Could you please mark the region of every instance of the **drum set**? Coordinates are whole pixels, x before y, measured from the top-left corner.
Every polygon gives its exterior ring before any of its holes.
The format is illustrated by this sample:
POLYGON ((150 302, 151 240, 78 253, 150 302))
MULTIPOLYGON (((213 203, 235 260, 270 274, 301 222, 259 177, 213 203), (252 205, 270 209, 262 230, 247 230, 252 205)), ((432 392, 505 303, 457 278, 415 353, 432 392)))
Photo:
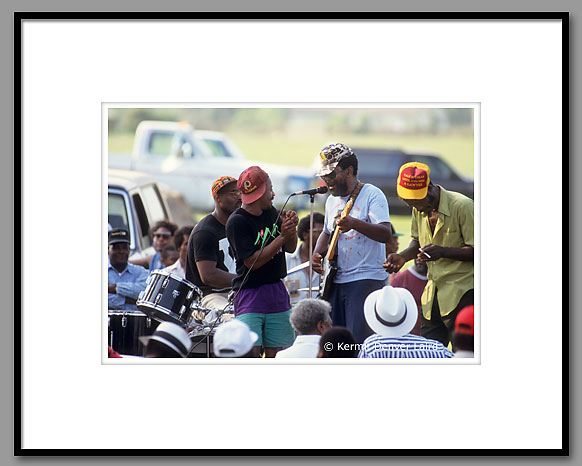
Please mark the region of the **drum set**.
POLYGON ((211 357, 212 337, 219 325, 234 318, 234 309, 230 302, 226 309, 218 310, 206 308, 201 305, 202 294, 200 289, 189 281, 170 273, 161 270, 151 271, 147 281, 147 285, 145 291, 141 292, 136 303, 139 311, 109 310, 109 345, 121 354, 142 356, 144 349, 138 337, 152 335, 160 322, 169 321, 181 326, 188 332, 193 344, 189 357, 211 357))

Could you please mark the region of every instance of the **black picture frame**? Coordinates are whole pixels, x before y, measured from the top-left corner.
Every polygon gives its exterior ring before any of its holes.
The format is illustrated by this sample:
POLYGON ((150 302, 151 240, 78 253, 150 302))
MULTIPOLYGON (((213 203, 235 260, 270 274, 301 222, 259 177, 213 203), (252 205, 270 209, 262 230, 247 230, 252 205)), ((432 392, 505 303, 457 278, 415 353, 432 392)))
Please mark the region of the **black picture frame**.
MULTIPOLYGON (((16 222, 15 251, 22 251, 24 246, 22 239, 22 117, 22 23, 28 20, 66 20, 70 21, 99 20, 232 20, 240 21, 251 20, 275 21, 304 20, 325 21, 344 20, 395 21, 417 20, 494 21, 517 20, 531 21, 538 20, 562 20, 562 61, 563 91, 562 96, 563 140, 561 149, 562 165, 562 204, 564 214, 570 210, 569 195, 571 176, 569 170, 570 112, 569 51, 569 14, 565 12, 507 12, 501 13, 477 12, 388 13, 384 12, 370 13, 267 13, 157 12, 15 12, 14 17, 14 87, 15 103, 14 107, 15 211, 16 222)), ((284 450, 280 449, 224 450, 220 451, 203 449, 147 450, 148 456, 223 456, 227 457, 274 456, 369 456, 419 456, 424 457, 447 456, 568 456, 570 451, 569 353, 570 341, 569 313, 567 303, 570 290, 568 281, 563 281, 562 293, 564 302, 562 309, 563 324, 562 329, 562 448, 542 450, 530 449, 446 449, 442 450, 374 449, 319 450, 309 449, 284 450)), ((73 446, 67 449, 31 449, 22 447, 22 374, 22 260, 15 260, 15 284, 14 339, 15 343, 14 374, 15 413, 14 426, 14 455, 19 456, 135 456, 144 454, 144 450, 116 449, 78 449, 73 446)), ((564 222, 562 232, 564 245, 568 242, 569 229, 564 222)), ((569 262, 563 260, 563 276, 569 276, 569 262)))

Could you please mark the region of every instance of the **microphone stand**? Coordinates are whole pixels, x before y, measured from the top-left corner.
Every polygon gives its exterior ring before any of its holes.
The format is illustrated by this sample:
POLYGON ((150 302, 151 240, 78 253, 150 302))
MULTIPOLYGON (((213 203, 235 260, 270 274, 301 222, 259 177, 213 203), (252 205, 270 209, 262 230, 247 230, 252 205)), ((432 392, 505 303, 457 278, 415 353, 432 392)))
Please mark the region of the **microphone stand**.
POLYGON ((312 277, 313 273, 312 266, 312 255, 313 251, 312 244, 313 217, 314 211, 314 202, 315 194, 310 194, 310 217, 309 240, 309 281, 308 298, 312 298, 312 277))

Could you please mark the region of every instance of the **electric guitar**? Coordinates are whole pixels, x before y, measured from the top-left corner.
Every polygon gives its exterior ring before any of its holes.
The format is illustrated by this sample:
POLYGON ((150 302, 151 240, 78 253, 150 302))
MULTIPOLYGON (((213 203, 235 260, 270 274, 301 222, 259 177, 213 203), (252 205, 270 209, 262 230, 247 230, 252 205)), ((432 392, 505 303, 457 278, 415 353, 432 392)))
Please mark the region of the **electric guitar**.
MULTIPOLYGON (((331 238, 326 256, 322 260, 323 275, 320 281, 320 298, 324 300, 329 301, 333 282, 338 270, 337 249, 337 245, 340 232, 336 222, 331 238)), ((348 216, 359 193, 364 184, 359 182, 346 204, 340 216, 340 220, 348 216)))
POLYGON ((336 249, 339 230, 336 224, 334 229, 328 250, 328 252, 322 261, 323 274, 320 283, 320 298, 329 302, 332 284, 338 270, 336 249))

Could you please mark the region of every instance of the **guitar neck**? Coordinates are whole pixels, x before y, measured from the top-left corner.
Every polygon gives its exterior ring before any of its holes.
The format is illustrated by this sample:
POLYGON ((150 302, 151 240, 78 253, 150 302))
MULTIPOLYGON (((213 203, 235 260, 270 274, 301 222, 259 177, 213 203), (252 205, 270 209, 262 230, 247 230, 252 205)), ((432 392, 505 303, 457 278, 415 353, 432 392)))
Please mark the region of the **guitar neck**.
MULTIPOLYGON (((332 238, 329 244, 328 251, 326 256, 327 260, 332 260, 335 255, 335 250, 339 235, 340 231, 336 224, 332 237, 332 238)), ((350 198, 346 204, 339 219, 342 219, 348 216, 350 212, 354 202, 353 198, 350 198)))
POLYGON ((331 260, 334 258, 335 254, 335 248, 338 240, 339 234, 339 228, 336 226, 331 240, 329 246, 327 254, 327 260, 331 260))

